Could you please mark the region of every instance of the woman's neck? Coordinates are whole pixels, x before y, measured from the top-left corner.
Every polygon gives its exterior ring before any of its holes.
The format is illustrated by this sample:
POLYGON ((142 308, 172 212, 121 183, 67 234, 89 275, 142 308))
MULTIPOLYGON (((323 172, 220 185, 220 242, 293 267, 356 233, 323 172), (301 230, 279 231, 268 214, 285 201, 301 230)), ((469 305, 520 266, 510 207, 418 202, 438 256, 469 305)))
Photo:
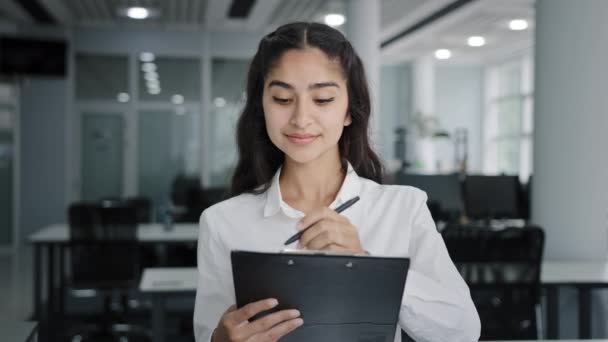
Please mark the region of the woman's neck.
POLYGON ((345 173, 338 157, 332 162, 320 160, 305 164, 295 162, 286 158, 279 178, 281 193, 283 200, 291 206, 305 213, 320 206, 327 206, 332 203, 340 189, 345 177, 345 173))

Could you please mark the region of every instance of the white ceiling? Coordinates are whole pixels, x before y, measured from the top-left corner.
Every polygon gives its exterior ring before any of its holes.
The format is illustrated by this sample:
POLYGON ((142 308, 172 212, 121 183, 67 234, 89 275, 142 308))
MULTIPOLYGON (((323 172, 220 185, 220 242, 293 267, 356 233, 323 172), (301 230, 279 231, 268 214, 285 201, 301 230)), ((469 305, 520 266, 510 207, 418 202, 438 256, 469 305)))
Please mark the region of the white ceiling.
MULTIPOLYGON (((325 12, 345 12, 346 0, 257 0, 248 18, 244 19, 229 19, 227 15, 231 1, 227 0, 37 0, 54 17, 61 27, 132 27, 195 30, 203 28, 219 31, 268 31, 281 24, 298 20, 311 21, 320 20, 325 12), (121 18, 116 9, 130 5, 149 6, 160 10, 161 16, 156 19, 137 21, 121 18)), ((385 62, 394 63, 429 55, 437 48, 450 48, 453 53, 452 63, 478 63, 501 57, 530 47, 533 43, 534 0, 476 0, 383 48, 382 57, 385 62), (525 18, 531 22, 533 28, 522 32, 509 31, 505 24, 512 18, 525 18), (471 35, 485 35, 488 44, 480 48, 466 47, 466 38, 471 35)), ((381 0, 381 40, 385 41, 408 28, 427 16, 449 4, 455 0, 381 0)), ((32 24, 36 21, 16 3, 20 0, 0 0, 0 22, 32 24)))
MULTIPOLYGON (((432 56, 435 50, 441 48, 451 49, 452 58, 442 63, 483 63, 504 58, 531 48, 534 42, 534 8, 535 0, 478 0, 470 3, 413 33, 382 49, 383 62, 398 62, 426 56, 432 56), (511 31, 508 27, 508 22, 513 19, 526 19, 529 23, 529 29, 522 31, 511 31), (482 47, 469 47, 466 42, 468 37, 474 35, 483 36, 486 40, 486 45, 482 47)), ((436 10, 430 5, 441 6, 440 2, 449 3, 448 0, 426 1, 424 5, 419 6, 415 11, 430 13, 436 10)), ((422 17, 418 12, 402 21, 409 21, 403 27, 409 27, 422 17)), ((383 41, 393 36, 397 29, 390 27, 383 31, 383 41)))

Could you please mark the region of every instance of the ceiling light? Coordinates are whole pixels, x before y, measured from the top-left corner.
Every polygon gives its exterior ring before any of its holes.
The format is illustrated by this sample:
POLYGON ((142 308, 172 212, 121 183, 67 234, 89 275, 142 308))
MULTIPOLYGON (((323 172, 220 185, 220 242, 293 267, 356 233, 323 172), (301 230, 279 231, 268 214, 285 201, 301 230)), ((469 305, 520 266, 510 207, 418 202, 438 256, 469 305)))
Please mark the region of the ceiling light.
POLYGON ((172 95, 171 102, 177 105, 179 104, 183 104, 184 102, 184 96, 183 96, 179 94, 172 95))
POLYGON ((147 81, 146 84, 148 88, 156 88, 160 87, 160 82, 157 80, 149 80, 151 81, 147 81))
POLYGON ((159 88, 149 88, 148 91, 149 94, 156 95, 160 93, 161 91, 161 89, 159 88))
POLYGON ((122 7, 117 10, 118 15, 120 16, 138 20, 155 18, 159 16, 160 12, 158 9, 147 7, 135 6, 130 7, 122 7))
POLYGON ((344 15, 340 14, 327 14, 324 18, 324 22, 328 25, 334 27, 340 26, 340 25, 344 24, 345 20, 345 19, 344 15))
POLYGON ((467 42, 469 46, 474 47, 479 47, 484 46, 486 42, 484 37, 480 36, 472 36, 468 38, 467 42))
POLYGON ((528 23, 526 20, 522 19, 514 19, 509 22, 509 27, 510 29, 515 31, 524 30, 528 28, 528 23))
POLYGON ((152 62, 155 60, 155 56, 153 53, 149 52, 141 52, 139 58, 141 62, 152 62))
POLYGON ((134 19, 145 19, 149 17, 150 13, 150 12, 147 8, 141 7, 128 7, 127 10, 126 14, 129 18, 134 19))
POLYGON ((117 101, 121 103, 125 103, 129 101, 130 100, 130 96, 129 94, 125 92, 120 92, 122 93, 118 93, 117 97, 117 101))
POLYGON ((439 49, 435 51, 435 57, 442 60, 449 59, 451 56, 451 51, 447 49, 439 49))
POLYGON ((144 72, 155 72, 157 69, 157 65, 152 62, 146 62, 142 64, 141 69, 144 72))
POLYGON ((218 107, 224 107, 226 105, 226 101, 225 99, 221 97, 218 97, 213 100, 215 106, 218 107))
POLYGON ((158 73, 156 72, 148 72, 144 74, 144 79, 147 81, 158 81, 158 73))

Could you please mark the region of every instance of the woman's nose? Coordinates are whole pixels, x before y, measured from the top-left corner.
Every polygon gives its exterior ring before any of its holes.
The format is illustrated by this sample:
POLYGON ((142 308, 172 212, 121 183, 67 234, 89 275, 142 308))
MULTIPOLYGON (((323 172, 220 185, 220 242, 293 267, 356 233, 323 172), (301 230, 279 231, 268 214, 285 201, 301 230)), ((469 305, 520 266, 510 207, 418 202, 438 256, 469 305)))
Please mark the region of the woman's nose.
POLYGON ((296 105, 290 121, 291 124, 299 128, 304 128, 308 126, 312 122, 311 109, 309 105, 304 101, 296 101, 296 105))

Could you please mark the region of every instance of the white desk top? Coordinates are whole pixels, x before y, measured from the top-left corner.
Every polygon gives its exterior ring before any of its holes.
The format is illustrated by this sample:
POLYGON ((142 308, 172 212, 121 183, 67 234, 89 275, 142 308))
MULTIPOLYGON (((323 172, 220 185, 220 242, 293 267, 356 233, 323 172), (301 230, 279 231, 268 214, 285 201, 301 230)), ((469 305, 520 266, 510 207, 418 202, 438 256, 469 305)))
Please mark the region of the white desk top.
POLYGON ((154 293, 155 292, 185 292, 196 291, 197 283, 197 268, 145 268, 143 274, 139 287, 142 292, 154 293))
POLYGON ((2 341, 11 342, 24 342, 28 341, 37 327, 38 324, 34 322, 14 321, 8 321, 0 320, 0 332, 2 332, 2 341))
MULTIPOLYGON (((152 224, 143 224, 138 227, 137 237, 139 241, 146 242, 196 242, 198 238, 198 224, 194 223, 177 223, 173 225, 173 229, 167 231, 162 224, 154 223, 152 224)), ((34 243, 63 243, 69 241, 69 229, 67 224, 55 224, 46 227, 32 234, 28 238, 29 242, 34 243)))
POLYGON ((541 276, 541 283, 546 284, 577 284, 600 283, 606 283, 608 286, 608 262, 562 262, 546 261, 542 263, 541 276))

